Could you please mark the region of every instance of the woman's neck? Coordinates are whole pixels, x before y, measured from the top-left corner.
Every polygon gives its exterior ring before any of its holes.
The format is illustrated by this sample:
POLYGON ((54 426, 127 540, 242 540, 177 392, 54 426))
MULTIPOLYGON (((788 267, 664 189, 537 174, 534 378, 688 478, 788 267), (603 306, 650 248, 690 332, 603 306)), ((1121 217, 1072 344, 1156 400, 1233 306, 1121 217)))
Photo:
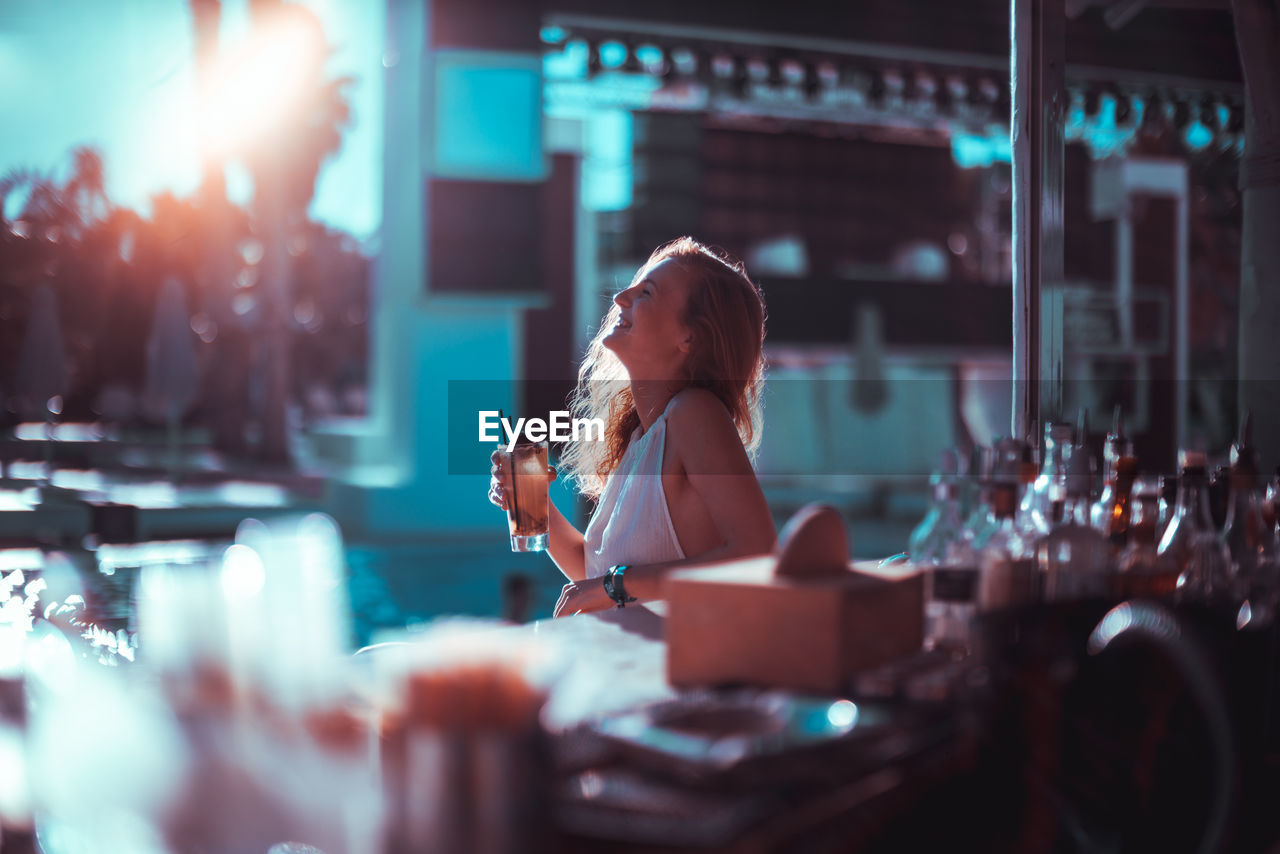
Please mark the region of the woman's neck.
POLYGON ((665 409, 672 397, 680 390, 680 386, 674 382, 663 380, 649 380, 641 381, 631 380, 632 398, 644 432, 648 430, 665 409))

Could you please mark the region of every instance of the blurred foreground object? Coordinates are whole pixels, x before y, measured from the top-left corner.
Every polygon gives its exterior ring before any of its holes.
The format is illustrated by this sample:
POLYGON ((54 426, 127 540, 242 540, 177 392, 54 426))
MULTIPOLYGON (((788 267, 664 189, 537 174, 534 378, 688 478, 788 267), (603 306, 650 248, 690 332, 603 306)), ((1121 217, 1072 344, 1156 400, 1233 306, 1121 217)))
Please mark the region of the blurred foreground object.
POLYGON ((547 697, 547 687, 537 673, 546 662, 535 643, 513 649, 509 637, 484 624, 465 620, 437 625, 415 643, 375 646, 383 706, 381 733, 382 778, 387 804, 387 853, 396 854, 415 852, 474 852, 478 854, 511 854, 550 851, 550 762, 539 716, 547 697))
POLYGON ((69 653, 51 657, 46 648, 32 684, 32 797, 41 850, 46 852, 127 851, 140 853, 265 851, 278 843, 305 843, 329 854, 376 851, 381 847, 381 796, 372 762, 373 731, 368 706, 353 693, 347 637, 349 623, 340 535, 331 519, 314 514, 264 523, 247 520, 216 566, 146 566, 137 593, 139 652, 137 665, 107 669, 86 666, 69 653))

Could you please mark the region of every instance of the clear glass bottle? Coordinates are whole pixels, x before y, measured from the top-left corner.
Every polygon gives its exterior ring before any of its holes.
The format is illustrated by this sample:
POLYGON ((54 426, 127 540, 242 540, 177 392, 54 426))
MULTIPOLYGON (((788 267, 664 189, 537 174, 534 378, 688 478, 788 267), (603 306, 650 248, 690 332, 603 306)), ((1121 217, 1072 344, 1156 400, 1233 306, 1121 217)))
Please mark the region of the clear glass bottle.
POLYGON ((967 529, 968 523, 985 514, 982 510, 984 485, 986 476, 989 471, 990 449, 979 445, 974 445, 968 454, 961 459, 961 467, 958 479, 958 500, 961 516, 967 529))
POLYGON ((1111 592, 1115 598, 1143 597, 1163 597, 1172 594, 1176 589, 1179 572, 1173 564, 1158 554, 1159 514, 1159 485, 1150 481, 1137 481, 1132 491, 1130 523, 1128 527, 1128 542, 1118 555, 1115 572, 1112 576, 1111 592))
POLYGON ((1158 554, 1170 562, 1179 573, 1178 588, 1181 595, 1192 598, 1209 599, 1229 592, 1229 556, 1220 542, 1214 529, 1208 506, 1208 483, 1205 453, 1197 451, 1179 451, 1179 475, 1176 500, 1158 549, 1158 554))
POLYGON ((931 478, 933 494, 928 513, 908 538, 908 551, 911 561, 925 568, 925 626, 926 644, 931 647, 952 649, 963 654, 967 644, 968 626, 972 614, 973 592, 977 573, 976 556, 966 537, 960 505, 958 469, 958 456, 954 448, 942 452, 939 468, 931 478))
POLYGON ((1231 490, 1231 476, 1229 467, 1225 465, 1217 465, 1210 475, 1207 493, 1210 518, 1215 530, 1221 531, 1225 524, 1231 490))
POLYGON ((1161 539, 1172 516, 1176 500, 1178 485, 1178 477, 1174 475, 1161 475, 1158 480, 1159 506, 1158 528, 1161 539))
POLYGON ((1117 405, 1112 428, 1104 444, 1103 461, 1104 469, 1103 488, 1098 500, 1092 507, 1091 518, 1093 526, 1108 537, 1117 553, 1125 546, 1130 516, 1129 506, 1132 486, 1137 474, 1137 462, 1133 454, 1132 444, 1123 432, 1123 421, 1121 411, 1117 405))
POLYGON ((946 648, 959 656, 970 650, 972 621, 976 613, 979 570, 979 554, 970 541, 958 537, 949 544, 942 559, 928 569, 926 580, 926 644, 932 648, 946 648))
MULTIPOLYGON (((1022 460, 1030 457, 1030 447, 1016 439, 1000 438, 992 447, 985 462, 983 498, 981 518, 973 518, 967 523, 967 532, 974 547, 980 551, 985 548, 989 540, 1004 523, 1003 510, 997 508, 997 495, 1002 505, 1007 499, 1002 493, 1013 490, 1012 505, 1009 509, 1010 524, 1019 531, 1017 510, 1023 489, 1023 483, 1020 479, 1022 472, 1022 460)), ((1035 468, 1032 463, 1027 484, 1035 480, 1035 468)))
POLYGON ((991 498, 991 508, 994 525, 989 535, 981 545, 979 553, 979 574, 977 596, 977 609, 984 612, 1013 607, 1033 601, 1038 597, 1038 586, 1033 552, 1019 530, 1015 519, 1017 504, 1018 485, 1016 480, 1003 479, 994 483, 991 498))
POLYGON ((1106 595, 1112 551, 1109 540, 1090 524, 1092 463, 1086 448, 1081 446, 1073 449, 1068 456, 1062 519, 1035 544, 1035 551, 1043 597, 1047 601, 1068 601, 1106 595))
POLYGON ((1040 473, 1032 486, 1024 495, 1019 511, 1029 529, 1040 534, 1048 533, 1062 516, 1065 491, 1066 462, 1070 451, 1073 433, 1072 425, 1045 423, 1042 449, 1043 461, 1040 473))
POLYGON ((1018 487, 1018 505, 1015 515, 1015 525, 1026 543, 1033 542, 1045 533, 1038 528, 1030 509, 1035 502, 1033 494, 1039 470, 1035 462, 1034 449, 1030 443, 1020 443, 1020 456, 1016 466, 1016 476, 1018 487))
POLYGON ((1268 525, 1264 511, 1265 498, 1259 493, 1257 455, 1251 444, 1251 418, 1246 415, 1239 441, 1232 446, 1230 457, 1230 491, 1221 540, 1230 552, 1231 572, 1241 597, 1247 597, 1251 589, 1260 585, 1270 588, 1274 583, 1277 544, 1273 524, 1268 525))
POLYGON ((925 516, 912 532, 908 541, 908 553, 912 561, 919 564, 937 564, 945 559, 948 546, 956 540, 963 538, 963 524, 958 503, 957 482, 957 459, 954 450, 948 449, 942 453, 939 469, 930 477, 933 493, 929 508, 925 516))
POLYGON ((991 506, 996 457, 997 453, 996 449, 983 447, 978 457, 977 496, 964 523, 964 536, 980 550, 982 545, 991 534, 994 527, 994 519, 991 506))

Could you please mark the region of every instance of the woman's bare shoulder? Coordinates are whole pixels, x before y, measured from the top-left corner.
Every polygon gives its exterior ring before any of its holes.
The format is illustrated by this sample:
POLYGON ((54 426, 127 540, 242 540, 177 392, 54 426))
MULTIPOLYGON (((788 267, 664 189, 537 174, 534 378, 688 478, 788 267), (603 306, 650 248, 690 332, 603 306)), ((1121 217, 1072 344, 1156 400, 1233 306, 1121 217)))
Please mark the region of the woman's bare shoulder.
POLYGON ((688 474, 744 475, 753 473, 739 434, 728 409, 714 393, 705 389, 690 388, 682 391, 674 398, 668 413, 670 428, 668 432, 668 449, 673 451, 688 474))
POLYGON ((680 440, 688 440, 698 445, 708 442, 718 443, 738 435, 732 417, 723 402, 711 391, 700 388, 689 388, 681 391, 673 399, 668 412, 668 419, 672 430, 680 440))
POLYGON ((684 422, 703 422, 723 420, 732 422, 729 412, 722 401, 712 391, 702 388, 686 388, 677 393, 670 404, 669 417, 684 422))

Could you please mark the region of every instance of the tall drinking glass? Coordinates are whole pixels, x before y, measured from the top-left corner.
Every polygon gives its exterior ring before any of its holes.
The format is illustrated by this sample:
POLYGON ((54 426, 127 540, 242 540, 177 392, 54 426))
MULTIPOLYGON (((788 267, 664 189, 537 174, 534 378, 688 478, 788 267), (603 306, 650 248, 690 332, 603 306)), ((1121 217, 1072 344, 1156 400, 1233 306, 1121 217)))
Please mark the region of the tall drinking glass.
POLYGON ((512 552, 543 551, 547 549, 549 524, 548 505, 548 458, 549 442, 543 441, 517 444, 511 451, 500 451, 504 471, 508 473, 507 484, 507 508, 512 552))

